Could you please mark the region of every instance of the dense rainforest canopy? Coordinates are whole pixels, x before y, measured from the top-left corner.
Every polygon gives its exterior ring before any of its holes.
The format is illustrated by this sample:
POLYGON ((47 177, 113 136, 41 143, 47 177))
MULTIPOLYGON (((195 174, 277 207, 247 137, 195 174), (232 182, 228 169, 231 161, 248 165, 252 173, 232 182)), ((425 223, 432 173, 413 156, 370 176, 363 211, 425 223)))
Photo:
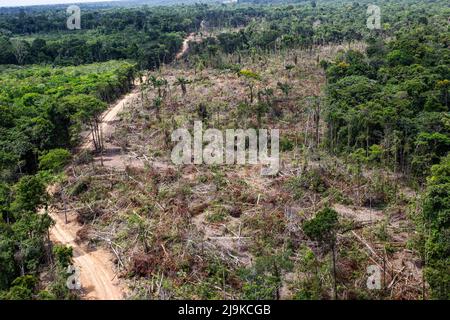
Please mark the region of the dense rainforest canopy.
MULTIPOLYGON (((0 275, 0 291, 11 286, 11 290, 3 295, 7 299, 31 299, 36 293, 42 298, 68 298, 72 295, 66 290, 64 278, 58 277, 66 271, 58 268, 52 292, 36 292, 37 278, 41 265, 52 261, 52 250, 49 245, 48 230, 53 222, 46 213, 38 213, 38 209, 47 204, 48 198, 44 183, 48 181, 48 173, 57 173, 66 163, 70 156, 69 152, 63 148, 70 148, 75 145, 80 129, 105 110, 107 104, 131 88, 136 65, 127 62, 111 61, 103 63, 71 67, 60 67, 34 66, 25 68, 19 67, 3 67, 0 76, 0 114, 0 213, 2 217, 0 224, 0 275), (35 173, 39 168, 42 174, 26 175, 35 173), (13 187, 11 184, 20 179, 13 187)), ((62 251, 67 253, 63 247, 54 247, 58 252, 62 251)), ((64 263, 59 267, 64 268, 64 263)))
POLYGON ((368 39, 367 55, 352 51, 343 52, 332 64, 325 63, 329 83, 327 95, 328 101, 327 117, 329 136, 329 147, 334 151, 344 151, 348 153, 361 151, 364 156, 385 166, 389 166, 395 171, 402 171, 422 178, 429 174, 431 165, 436 164, 450 149, 449 104, 448 100, 450 69, 449 35, 442 28, 420 23, 415 29, 398 33, 395 41, 385 42, 378 38, 368 39))
POLYGON ((2 181, 13 181, 18 173, 32 173, 37 169, 39 156, 44 152, 56 148, 68 148, 73 147, 77 137, 76 130, 88 120, 82 117, 82 111, 90 112, 92 116, 106 108, 106 103, 112 102, 131 87, 133 82, 135 69, 134 63, 113 61, 103 63, 86 65, 75 67, 61 67, 57 68, 42 66, 35 66, 26 68, 16 67, 4 68, 0 76, 0 102, 2 114, 1 121, 1 151, 0 164, 2 181), (100 106, 100 110, 95 111, 94 105, 100 106))

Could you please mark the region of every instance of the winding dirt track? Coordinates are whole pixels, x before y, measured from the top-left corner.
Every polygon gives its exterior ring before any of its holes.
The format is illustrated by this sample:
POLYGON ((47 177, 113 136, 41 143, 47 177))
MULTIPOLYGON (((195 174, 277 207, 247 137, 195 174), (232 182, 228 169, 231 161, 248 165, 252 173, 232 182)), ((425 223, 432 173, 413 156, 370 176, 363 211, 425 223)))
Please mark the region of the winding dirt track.
POLYGON ((78 269, 80 273, 80 281, 84 292, 83 299, 116 300, 123 299, 122 287, 120 288, 118 281, 113 271, 109 255, 104 249, 98 249, 94 251, 89 251, 79 245, 75 242, 76 231, 81 228, 75 220, 70 221, 66 225, 64 219, 55 213, 50 213, 51 217, 55 220, 56 224, 51 231, 51 237, 52 241, 61 243, 72 247, 74 256, 73 260, 74 264, 78 269))
POLYGON ((182 47, 179 53, 177 53, 176 58, 176 59, 180 59, 181 58, 186 54, 189 49, 189 41, 191 41, 195 39, 195 33, 191 33, 184 39, 182 47))
MULTIPOLYGON (((68 214, 68 223, 66 224, 63 217, 55 212, 49 213, 55 222, 55 226, 51 229, 50 234, 52 241, 71 246, 74 253, 74 265, 80 270, 80 279, 84 294, 82 298, 87 299, 110 300, 118 300, 123 299, 125 290, 121 287, 117 278, 114 272, 110 254, 105 250, 100 248, 94 251, 90 251, 84 248, 79 244, 75 242, 77 232, 81 227, 72 216, 68 214)), ((106 136, 112 133, 114 129, 114 121, 118 118, 118 114, 123 110, 126 105, 133 103, 139 97, 139 88, 137 87, 105 111, 101 117, 102 121, 100 125, 102 133, 106 136)), ((189 49, 189 43, 196 35, 190 34, 184 41, 181 50, 176 56, 177 59, 183 57, 189 49)), ((88 134, 84 136, 80 149, 90 149, 93 145, 90 135, 88 134)), ((116 163, 120 163, 123 161, 110 161, 110 165, 116 163)))
MULTIPOLYGON (((74 254, 74 264, 80 272, 80 279, 84 294, 82 299, 109 300, 119 300, 124 298, 124 290, 120 287, 119 282, 114 272, 110 254, 106 250, 99 248, 94 251, 90 251, 84 248, 79 244, 75 242, 77 232, 81 227, 76 221, 72 215, 68 213, 68 223, 66 224, 61 214, 58 214, 50 210, 49 214, 55 220, 55 226, 51 229, 50 234, 52 241, 71 246, 74 254)), ((117 118, 119 113, 123 110, 124 106, 136 99, 140 90, 136 88, 117 102, 102 115, 102 122, 100 125, 104 134, 113 130, 113 123, 117 118)), ((86 135, 80 149, 88 149, 92 148, 92 143, 90 135, 86 135)))
MULTIPOLYGON (((139 87, 137 87, 116 102, 101 115, 101 121, 100 125, 103 136, 107 136, 112 132, 113 128, 113 122, 118 119, 118 114, 122 111, 127 104, 131 104, 135 99, 138 99, 139 91, 139 87)), ((83 139, 82 146, 81 144, 80 150, 86 149, 85 150, 89 149, 93 147, 93 143, 90 135, 86 134, 83 139)))
MULTIPOLYGON (((52 241, 71 246, 74 254, 74 264, 80 272, 80 281, 84 292, 83 299, 107 300, 119 300, 124 299, 124 294, 125 290, 121 287, 118 279, 113 270, 113 265, 111 261, 111 256, 106 250, 99 248, 93 251, 84 248, 79 244, 75 242, 77 232, 81 227, 76 221, 72 215, 68 213, 68 223, 66 224, 62 215, 50 210, 49 214, 55 220, 55 226, 51 229, 50 234, 52 241)), ((118 118, 118 114, 122 111, 127 104, 131 104, 139 96, 139 88, 137 87, 105 111, 102 117, 101 129, 104 135, 108 135, 114 130, 114 126, 113 122, 118 118)), ((183 46, 180 51, 176 56, 178 59, 185 55, 189 48, 188 42, 194 39, 194 34, 190 34, 183 42, 183 46)), ((80 149, 90 149, 93 145, 89 134, 84 136, 80 149)))

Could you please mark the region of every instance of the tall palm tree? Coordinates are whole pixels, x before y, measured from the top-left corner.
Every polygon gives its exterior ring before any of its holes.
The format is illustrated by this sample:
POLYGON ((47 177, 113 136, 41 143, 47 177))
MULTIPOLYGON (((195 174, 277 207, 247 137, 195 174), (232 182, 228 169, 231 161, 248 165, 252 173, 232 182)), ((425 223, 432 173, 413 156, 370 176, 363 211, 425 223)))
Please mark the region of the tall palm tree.
POLYGON ((191 81, 190 80, 183 77, 178 77, 175 83, 175 85, 179 85, 181 88, 183 96, 185 96, 187 93, 187 85, 191 83, 191 81))
POLYGON ((166 79, 162 78, 158 78, 152 75, 149 79, 152 84, 154 88, 154 89, 158 91, 158 97, 161 98, 162 96, 162 87, 167 86, 168 83, 166 79))
POLYGON ((240 76, 244 76, 246 80, 247 84, 248 87, 250 92, 249 93, 250 104, 254 103, 253 102, 255 81, 260 81, 261 79, 260 75, 250 70, 244 69, 243 69, 238 72, 239 77, 240 76))
POLYGON ((157 119, 159 120, 161 119, 160 116, 160 112, 162 104, 162 100, 161 97, 156 97, 153 102, 154 107, 155 107, 157 119))

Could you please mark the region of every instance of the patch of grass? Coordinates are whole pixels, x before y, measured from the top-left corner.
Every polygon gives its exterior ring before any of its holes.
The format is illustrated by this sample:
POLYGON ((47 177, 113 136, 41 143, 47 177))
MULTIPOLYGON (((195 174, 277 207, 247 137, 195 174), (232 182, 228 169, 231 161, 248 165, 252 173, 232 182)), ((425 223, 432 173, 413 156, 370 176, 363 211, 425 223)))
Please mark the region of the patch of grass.
POLYGON ((206 217, 205 218, 207 222, 212 223, 217 223, 226 221, 228 217, 228 213, 227 212, 224 208, 220 207, 217 209, 216 209, 212 212, 207 213, 206 217))

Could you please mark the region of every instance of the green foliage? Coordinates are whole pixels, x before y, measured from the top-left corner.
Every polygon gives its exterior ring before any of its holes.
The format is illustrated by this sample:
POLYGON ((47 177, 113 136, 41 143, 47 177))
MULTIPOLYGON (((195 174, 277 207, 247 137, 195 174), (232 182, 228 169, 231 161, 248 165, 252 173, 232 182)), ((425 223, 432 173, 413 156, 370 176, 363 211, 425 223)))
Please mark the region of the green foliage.
POLYGON ((275 293, 279 286, 279 279, 273 276, 261 275, 257 275, 253 277, 252 282, 245 282, 242 289, 243 291, 243 299, 248 300, 272 300, 276 298, 276 293, 275 293))
MULTIPOLYGON (((54 283, 37 293, 37 276, 46 262, 48 243, 47 234, 52 221, 46 212, 36 212, 48 205, 45 184, 50 174, 58 173, 70 159, 69 149, 76 145, 79 131, 96 125, 100 115, 107 105, 132 88, 136 65, 143 69, 153 69, 173 60, 187 34, 199 30, 202 20, 209 28, 238 27, 239 31, 223 32, 198 43, 191 43, 187 63, 199 70, 209 66, 230 70, 243 77, 249 89, 249 100, 236 107, 237 119, 248 119, 256 114, 259 126, 269 111, 274 118, 282 116, 281 106, 276 109, 273 88, 258 91, 258 104, 253 102, 257 82, 262 80, 261 75, 242 66, 242 56, 262 63, 266 52, 291 56, 291 48, 313 49, 315 45, 342 44, 367 39, 366 53, 351 50, 340 52, 333 61, 320 61, 327 75, 326 123, 329 132, 327 144, 332 151, 349 155, 361 176, 363 165, 388 166, 394 170, 414 174, 421 179, 429 174, 431 166, 444 160, 432 169, 423 205, 424 240, 427 266, 425 272, 434 298, 448 298, 449 272, 448 267, 449 165, 447 155, 450 148, 448 105, 449 92, 448 13, 445 0, 438 0, 423 4, 420 0, 375 1, 383 6, 383 29, 374 31, 366 27, 367 14, 365 5, 343 1, 280 4, 281 0, 243 0, 252 3, 277 3, 269 6, 228 6, 206 5, 141 8, 86 7, 82 12, 83 29, 76 32, 60 31, 67 18, 65 12, 55 8, 0 11, 0 63, 17 66, 0 66, 0 293, 1 299, 69 299, 75 296, 67 290, 65 268, 70 262, 73 253, 70 247, 54 246, 53 253, 55 258, 54 283)), ((253 265, 241 273, 243 297, 247 299, 278 299, 282 274, 292 268, 289 251, 276 253, 280 245, 285 245, 285 220, 282 214, 275 214, 271 211, 255 218, 243 217, 245 228, 259 228, 255 235, 256 258, 253 265)), ((305 275, 295 293, 297 299, 322 299, 328 268, 318 261, 311 249, 300 252, 300 269, 305 275)), ((195 287, 185 286, 202 298, 221 298, 232 285, 230 267, 219 261, 208 261, 195 276, 205 273, 207 278, 195 287)), ((336 212, 326 207, 303 225, 304 234, 322 244, 333 245, 339 224, 336 212)), ((288 180, 287 187, 298 200, 305 191, 332 194, 321 171, 312 170, 288 180)), ((131 215, 129 224, 147 253, 158 238, 154 234, 154 226, 138 215, 131 215)), ((106 194, 102 188, 89 190, 90 179, 76 182, 69 193, 86 201, 96 200, 106 194)), ((159 95, 152 103, 159 119, 167 80, 154 77, 148 79, 159 95)), ((369 192, 379 194, 385 204, 392 199, 392 187, 381 181, 370 187, 369 192)), ((214 173, 213 181, 221 191, 226 191, 227 180, 221 170, 214 173)), ((214 222, 222 221, 228 214, 221 207, 206 218, 214 222)), ((206 121, 210 118, 209 105, 199 104, 198 116, 206 121)), ((284 72, 292 78, 299 63, 297 56, 293 65, 286 61, 284 72)), ((288 98, 292 89, 290 83, 278 82, 277 88, 288 98)), ((281 140, 281 151, 293 150, 294 143, 287 138, 281 140)), ((179 77, 176 83, 186 96, 189 80, 179 77)), ((188 282, 192 280, 187 264, 178 270, 188 282)), ((172 196, 166 187, 157 195, 162 198, 172 196)), ((386 240, 384 224, 377 235, 386 240)), ((163 289, 173 282, 165 277, 163 289)), ((187 189, 180 189, 184 195, 190 195, 187 189)))
POLYGON ((238 74, 241 76, 243 76, 248 79, 261 80, 261 76, 258 74, 250 70, 246 69, 241 69, 238 74))
MULTIPOLYGON (((324 45, 332 43, 344 43, 368 39, 372 40, 368 49, 372 58, 369 62, 360 58, 357 52, 338 62, 345 62, 348 66, 331 66, 332 69, 342 69, 337 71, 337 76, 344 76, 349 73, 361 72, 365 75, 373 73, 378 66, 380 60, 385 60, 387 53, 377 40, 377 36, 381 35, 388 38, 394 37, 397 31, 405 32, 413 25, 424 25, 424 16, 432 17, 440 22, 436 22, 444 31, 447 21, 447 17, 442 9, 445 4, 445 0, 437 0, 425 5, 417 0, 410 1, 400 0, 395 2, 380 0, 373 2, 383 8, 383 30, 371 30, 366 27, 367 15, 367 5, 355 2, 351 3, 346 1, 330 1, 312 6, 305 4, 305 1, 297 1, 265 0, 242 0, 238 2, 245 2, 259 4, 258 6, 224 6, 219 9, 209 7, 207 17, 208 25, 212 27, 244 27, 237 31, 221 32, 216 38, 211 37, 200 43, 193 43, 190 52, 190 56, 194 56, 192 60, 200 60, 205 64, 221 68, 225 64, 221 58, 221 54, 238 53, 242 56, 251 56, 255 58, 260 54, 268 51, 273 52, 293 48, 309 49, 316 45, 324 45), (404 22, 408 20, 408 28, 404 22), (214 48, 213 55, 210 48, 214 48), (272 5, 259 5, 268 3, 272 5)), ((287 64, 285 68, 290 69, 291 65, 287 64)), ((324 62, 323 66, 329 67, 324 62)), ((411 55, 406 53, 406 57, 411 55)))
POLYGON ((417 136, 415 144, 416 152, 413 158, 412 165, 414 172, 417 176, 425 176, 429 171, 430 165, 436 164, 442 156, 443 157, 450 149, 450 134, 444 134, 437 132, 430 133, 422 132, 417 136))
POLYGON ((321 279, 324 278, 324 271, 327 273, 327 270, 323 270, 324 265, 319 261, 312 250, 306 246, 302 246, 299 251, 299 255, 300 259, 298 264, 299 270, 302 274, 301 279, 295 283, 295 289, 293 297, 294 300, 317 300, 322 298, 323 285, 321 279))
POLYGON ((449 52, 440 44, 445 33, 439 26, 424 26, 419 24, 414 27, 397 33, 394 40, 385 44, 381 38, 370 37, 366 55, 349 50, 338 55, 335 62, 327 66, 326 70, 329 83, 327 87, 326 119, 329 128, 327 145, 334 151, 361 155, 361 162, 384 164, 395 170, 413 174, 421 180, 429 173, 429 168, 450 150, 450 127, 445 122, 448 117, 449 52))
POLYGON ((12 232, 8 225, 0 221, 0 291, 8 288, 10 283, 13 279, 17 272, 17 267, 14 260, 15 246, 12 232))
POLYGON ((6 290, 6 293, 2 294, 3 299, 31 299, 34 292, 31 284, 34 276, 42 263, 49 229, 54 223, 46 212, 37 213, 38 208, 47 204, 47 195, 45 185, 41 178, 37 175, 35 176, 23 176, 13 187, 11 193, 8 188, 4 188, 0 195, 0 202, 3 215, 0 220, 0 290, 6 290), (13 280, 21 273, 23 276, 13 280))
POLYGON ((287 187, 294 195, 294 199, 300 199, 303 193, 303 190, 310 190, 319 193, 324 193, 327 189, 327 185, 322 176, 318 170, 308 170, 301 175, 290 178, 286 181, 287 187))
POLYGON ((68 267, 71 262, 73 255, 73 248, 68 246, 60 245, 55 245, 53 248, 53 254, 58 264, 64 268, 68 267))
POLYGON ((293 150, 294 146, 294 142, 290 139, 287 137, 281 137, 280 142, 280 151, 284 152, 293 150))
POLYGON ((83 7, 81 14, 82 28, 76 32, 62 31, 61 26, 65 26, 67 17, 64 10, 50 7, 45 10, 29 10, 2 14, 0 29, 7 34, 0 37, 0 64, 18 64, 43 63, 61 65, 78 65, 96 62, 102 62, 115 59, 134 59, 143 69, 156 68, 162 64, 172 61, 182 44, 184 34, 188 33, 199 27, 201 20, 198 16, 204 8, 194 6, 178 8, 159 7, 121 8, 92 8, 88 5, 83 7), (15 21, 26 21, 28 22, 19 27, 15 21))
POLYGON ((342 53, 337 58, 335 63, 327 66, 326 71, 327 77, 332 83, 336 82, 340 79, 350 76, 369 76, 373 73, 373 69, 365 58, 363 54, 357 51, 350 50, 342 53))
POLYGON ((336 211, 330 208, 325 208, 320 211, 311 219, 304 222, 302 227, 305 235, 314 240, 321 242, 334 242, 335 238, 335 234, 338 226, 338 215, 336 211))
POLYGON ((275 299, 279 298, 279 290, 281 286, 281 273, 284 271, 288 271, 292 269, 292 263, 289 259, 289 257, 292 253, 290 250, 268 256, 263 256, 256 259, 254 267, 249 269, 241 270, 241 277, 244 281, 242 290, 243 294, 242 298, 252 300, 275 299))
POLYGON ((32 212, 36 211, 38 207, 46 203, 47 198, 47 194, 45 189, 45 185, 42 181, 38 176, 23 176, 18 182, 15 186, 15 198, 11 205, 12 210, 16 213, 28 212, 32 212))
POLYGON ((218 289, 221 288, 226 288, 226 286, 232 278, 232 274, 229 267, 217 258, 214 258, 209 261, 205 269, 206 275, 207 273, 207 278, 205 279, 194 289, 201 299, 220 299, 224 297, 218 289))
POLYGON ((383 154, 384 151, 382 147, 379 145, 378 145, 375 144, 370 146, 369 151, 368 161, 374 163, 378 163, 381 161, 383 154))
POLYGON ((39 157, 39 169, 44 170, 49 170, 55 173, 61 171, 70 159, 71 155, 69 151, 65 149, 57 148, 58 149, 53 149, 49 151, 43 155, 39 157))
POLYGON ((43 290, 38 292, 37 297, 38 300, 56 300, 56 296, 54 295, 50 292, 46 290, 43 290))
POLYGON ((72 300, 77 299, 77 293, 67 287, 67 276, 68 278, 67 268, 62 267, 61 265, 57 265, 54 271, 54 278, 52 282, 48 287, 46 292, 40 291, 37 296, 38 299, 49 300, 57 299, 58 300, 72 300))
POLYGON ((440 164, 433 166, 431 170, 431 175, 427 180, 427 186, 424 199, 423 208, 423 222, 425 226, 425 259, 426 264, 425 275, 431 288, 432 297, 438 299, 450 299, 450 231, 449 227, 450 217, 450 155, 441 160, 440 164))
POLYGON ((70 189, 69 187, 68 194, 70 196, 77 196, 88 190, 90 185, 90 179, 88 178, 78 180, 70 189))
POLYGON ((220 207, 211 212, 206 215, 206 220, 211 223, 218 223, 222 222, 226 220, 228 216, 228 214, 225 209, 220 207))
POLYGON ((38 282, 37 278, 31 275, 26 275, 17 278, 12 282, 11 287, 8 292, 6 292, 0 296, 0 300, 32 300, 35 288, 38 282))
MULTIPOLYGON (((54 68, 39 66, 31 66, 19 69, 10 67, 0 73, 0 110, 5 111, 6 117, 0 121, 0 175, 4 180, 14 181, 20 172, 33 173, 38 169, 38 155, 45 154, 48 150, 66 148, 73 146, 77 139, 78 130, 82 129, 81 125, 88 124, 90 120, 98 116, 100 112, 106 108, 105 102, 110 102, 131 88, 135 65, 127 62, 110 61, 106 63, 87 65, 78 67, 54 68)), ((57 157, 63 156, 60 150, 57 157)), ((55 153, 48 156, 56 157, 55 153)))

